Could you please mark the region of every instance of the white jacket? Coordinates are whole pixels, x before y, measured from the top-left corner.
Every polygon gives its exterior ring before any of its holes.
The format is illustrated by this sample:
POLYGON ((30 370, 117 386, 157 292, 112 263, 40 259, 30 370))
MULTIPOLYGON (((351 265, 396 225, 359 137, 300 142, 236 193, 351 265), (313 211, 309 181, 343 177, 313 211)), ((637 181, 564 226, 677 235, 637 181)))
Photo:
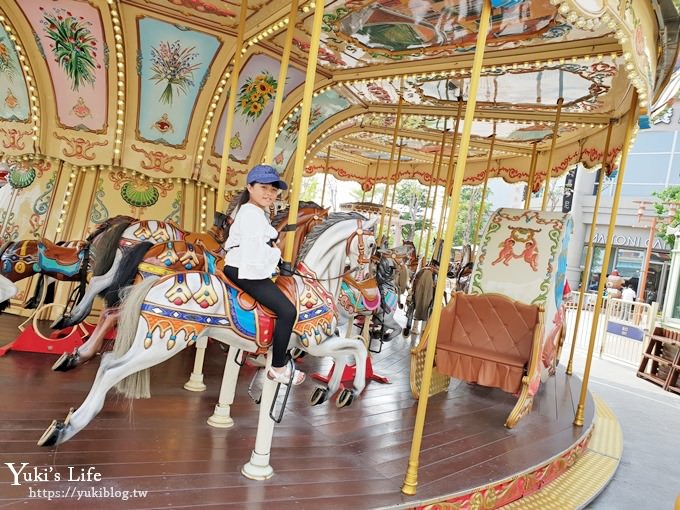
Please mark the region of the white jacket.
POLYGON ((278 237, 278 232, 270 224, 264 210, 253 204, 247 203, 241 206, 229 231, 229 236, 224 246, 227 252, 226 265, 238 268, 238 275, 239 279, 259 280, 271 277, 275 271, 281 256, 280 248, 270 246, 266 243, 278 237))

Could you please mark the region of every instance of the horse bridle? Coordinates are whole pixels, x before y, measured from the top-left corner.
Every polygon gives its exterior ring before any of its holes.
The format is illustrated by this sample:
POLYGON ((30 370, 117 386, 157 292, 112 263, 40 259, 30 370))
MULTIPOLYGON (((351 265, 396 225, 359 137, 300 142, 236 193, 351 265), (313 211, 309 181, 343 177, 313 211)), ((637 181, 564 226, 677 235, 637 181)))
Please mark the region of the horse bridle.
POLYGON ((371 254, 367 255, 365 246, 364 235, 369 235, 372 231, 365 231, 362 227, 362 221, 359 219, 357 219, 357 229, 351 234, 347 240, 346 245, 346 255, 349 255, 351 251, 351 244, 356 236, 358 243, 358 250, 359 252, 357 260, 358 264, 366 264, 371 262, 371 254))

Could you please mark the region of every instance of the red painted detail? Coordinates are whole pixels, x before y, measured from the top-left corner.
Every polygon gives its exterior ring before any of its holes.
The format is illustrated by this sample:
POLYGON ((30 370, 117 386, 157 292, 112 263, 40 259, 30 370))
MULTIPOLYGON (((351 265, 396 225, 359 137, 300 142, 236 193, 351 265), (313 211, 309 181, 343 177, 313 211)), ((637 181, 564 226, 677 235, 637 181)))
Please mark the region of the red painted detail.
POLYGON ((78 325, 54 332, 46 340, 37 334, 32 325, 29 325, 10 343, 0 347, 0 356, 6 354, 9 350, 60 355, 65 352, 71 352, 76 348, 82 345, 89 335, 93 332, 95 325, 85 322, 78 325))
MULTIPOLYGON (((374 373, 372 366, 372 359, 369 357, 366 362, 366 368, 365 377, 367 382, 372 380, 381 383, 386 384, 390 382, 387 377, 374 373)), ((346 365, 341 380, 341 388, 351 388, 356 372, 356 365, 346 365)), ((335 366, 334 364, 326 376, 320 373, 315 373, 310 376, 314 379, 325 383, 328 383, 333 373, 335 366)))

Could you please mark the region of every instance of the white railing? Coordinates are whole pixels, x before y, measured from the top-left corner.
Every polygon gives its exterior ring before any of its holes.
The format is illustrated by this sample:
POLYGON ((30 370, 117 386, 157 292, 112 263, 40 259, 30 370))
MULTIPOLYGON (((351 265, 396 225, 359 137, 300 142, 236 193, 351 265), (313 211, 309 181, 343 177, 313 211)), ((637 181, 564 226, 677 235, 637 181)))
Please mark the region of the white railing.
MULTIPOLYGON (((658 303, 648 304, 605 297, 599 319, 593 353, 602 357, 607 357, 634 366, 638 366, 652 330, 658 308, 658 303)), ((593 318, 593 311, 596 295, 588 292, 585 297, 583 309, 581 313, 578 330, 575 337, 576 349, 587 352, 591 334, 593 318)), ((578 296, 576 300, 565 304, 566 310, 566 334, 565 345, 562 352, 569 352, 574 334, 578 296)), ((568 355, 563 355, 562 361, 566 364, 568 355)))

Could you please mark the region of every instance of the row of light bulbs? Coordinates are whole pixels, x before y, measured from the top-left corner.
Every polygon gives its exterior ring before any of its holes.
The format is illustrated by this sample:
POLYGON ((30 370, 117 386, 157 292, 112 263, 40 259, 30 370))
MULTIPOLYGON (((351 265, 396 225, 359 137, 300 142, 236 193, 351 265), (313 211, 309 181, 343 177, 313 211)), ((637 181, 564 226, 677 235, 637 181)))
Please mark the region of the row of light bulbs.
POLYGON ((219 85, 212 98, 207 116, 203 126, 202 132, 198 148, 197 161, 199 165, 203 160, 211 124, 212 124, 215 114, 217 106, 224 92, 228 80, 231 74, 230 72, 231 68, 227 68, 219 82, 219 85))
MULTIPOLYGON (((284 18, 284 19, 277 21, 262 29, 258 35, 254 36, 246 42, 249 48, 262 41, 267 39, 274 34, 288 25, 290 21, 288 17, 284 18)), ((303 13, 307 13, 316 8, 314 0, 304 5, 300 9, 303 13)), ((244 54, 247 50, 246 46, 240 50, 244 54)))
POLYGON ((77 179, 76 166, 64 164, 64 168, 66 171, 70 171, 69 179, 62 204, 61 209, 59 213, 57 226, 55 230, 57 234, 61 233, 64 227, 64 223, 69 209, 69 205, 72 197, 73 188, 77 179))
POLYGON ((13 29, 8 19, 0 12, 0 23, 2 23, 7 34, 14 47, 23 70, 28 89, 30 100, 30 111, 32 126, 32 139, 34 143, 34 151, 39 138, 40 124, 40 106, 35 85, 35 79, 31 68, 21 46, 13 32, 13 29))
MULTIPOLYGON (((614 34, 622 48, 625 48, 629 40, 624 28, 618 19, 605 12, 601 17, 585 18, 575 11, 572 8, 568 3, 561 0, 550 0, 551 5, 559 5, 558 10, 569 22, 574 24, 580 28, 595 28, 604 23, 614 34)), ((648 88, 649 84, 639 74, 636 70, 632 58, 631 52, 626 50, 622 53, 626 64, 627 75, 629 79, 637 89, 641 107, 646 108, 648 105, 648 88)))
POLYGON ((113 0, 107 0, 111 18, 114 35, 116 55, 117 79, 117 101, 115 131, 114 144, 114 161, 120 164, 121 154, 121 147, 123 139, 125 112, 125 59, 121 24, 118 11, 113 0))

